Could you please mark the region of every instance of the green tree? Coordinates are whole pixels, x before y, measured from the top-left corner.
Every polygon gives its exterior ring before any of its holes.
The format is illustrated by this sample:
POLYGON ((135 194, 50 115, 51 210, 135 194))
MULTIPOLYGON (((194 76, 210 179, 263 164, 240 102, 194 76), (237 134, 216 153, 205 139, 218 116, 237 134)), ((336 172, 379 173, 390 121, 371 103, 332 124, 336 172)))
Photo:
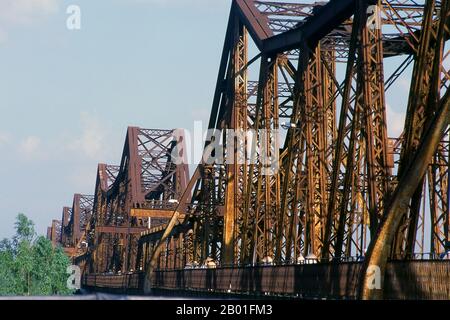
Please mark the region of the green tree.
POLYGON ((19 213, 17 217, 16 218, 15 226, 16 232, 15 236, 13 237, 13 241, 16 246, 18 246, 20 242, 26 242, 31 243, 33 240, 35 236, 34 222, 27 218, 23 213, 19 213))
POLYGON ((14 268, 16 275, 16 283, 17 289, 19 294, 31 295, 32 273, 34 263, 32 253, 33 250, 32 245, 30 242, 24 240, 18 243, 18 245, 16 249, 16 253, 14 261, 14 268))
POLYGON ((54 248, 49 240, 42 236, 36 237, 34 223, 23 214, 19 214, 16 219, 15 225, 16 233, 11 240, 5 239, 0 242, 0 295, 65 295, 74 293, 68 289, 66 283, 68 276, 66 270, 70 263, 69 259, 60 247, 54 248))
POLYGON ((30 289, 33 295, 69 294, 73 292, 67 288, 67 283, 68 274, 65 272, 70 263, 69 259, 60 247, 53 248, 51 242, 42 236, 37 238, 33 247, 33 260, 34 264, 32 274, 32 280, 33 287, 30 289))
POLYGON ((14 264, 13 247, 11 241, 8 239, 3 239, 0 243, 0 295, 11 295, 15 293, 16 283, 16 278, 14 272, 14 264))

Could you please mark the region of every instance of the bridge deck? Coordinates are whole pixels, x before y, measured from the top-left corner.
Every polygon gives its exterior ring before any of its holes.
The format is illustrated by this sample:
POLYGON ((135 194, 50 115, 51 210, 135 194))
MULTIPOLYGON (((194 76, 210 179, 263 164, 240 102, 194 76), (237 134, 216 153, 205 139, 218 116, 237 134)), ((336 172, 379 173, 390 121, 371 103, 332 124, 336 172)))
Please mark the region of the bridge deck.
MULTIPOLYGON (((156 271, 153 278, 153 285, 154 289, 174 290, 192 292, 229 293, 247 295, 265 295, 307 298, 356 299, 358 278, 362 267, 362 263, 341 263, 339 264, 324 264, 302 265, 201 269, 192 269, 165 271, 156 271)), ((385 282, 384 297, 388 299, 450 299, 450 261, 426 261, 393 261, 388 264, 385 282)), ((135 273, 124 275, 86 275, 83 279, 83 285, 86 289, 116 292, 143 293, 144 273, 135 273)))

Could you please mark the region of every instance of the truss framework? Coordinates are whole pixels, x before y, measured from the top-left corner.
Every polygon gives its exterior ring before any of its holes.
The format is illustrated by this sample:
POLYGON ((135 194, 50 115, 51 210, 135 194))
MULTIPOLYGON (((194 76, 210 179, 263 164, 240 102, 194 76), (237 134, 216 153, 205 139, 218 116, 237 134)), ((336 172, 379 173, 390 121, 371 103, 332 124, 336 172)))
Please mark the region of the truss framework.
MULTIPOLYGON (((84 232, 90 249, 85 254, 91 272, 138 269, 171 269, 202 264, 239 265, 300 263, 306 258, 329 262, 364 256, 367 248, 376 242, 394 199, 406 187, 399 183, 414 165, 427 135, 439 134, 433 125, 445 105, 449 76, 448 71, 449 1, 369 0, 333 0, 323 3, 307 4, 273 1, 233 0, 212 107, 209 125, 224 146, 234 143, 235 150, 224 163, 200 163, 189 181, 186 166, 173 165, 167 155, 171 147, 173 131, 129 128, 120 167, 99 165, 92 216, 84 232), (409 69, 413 69, 403 133, 398 137, 388 138, 387 129, 391 121, 387 114, 386 93, 409 69), (169 211, 156 225, 140 234, 148 225, 148 219, 130 212, 150 214, 150 210, 169 211), (230 136, 226 129, 240 131, 265 129, 266 137, 230 136), (261 153, 278 168, 268 174, 268 163, 239 161, 261 153), (386 58, 398 57, 391 75, 384 73, 386 58), (346 64, 343 79, 338 71, 338 63, 346 64), (257 78, 248 68, 259 63, 257 78), (177 205, 167 205, 169 199, 177 199, 177 205), (252 47, 258 48, 254 57, 252 47), (281 119, 289 121, 282 126, 281 119)), ((411 259, 417 254, 430 253, 434 258, 449 248, 449 121, 432 158, 424 161, 426 172, 413 196, 405 200, 409 205, 399 214, 402 218, 391 244, 390 258, 411 259)), ((205 152, 207 156, 213 141, 206 141, 205 152)))

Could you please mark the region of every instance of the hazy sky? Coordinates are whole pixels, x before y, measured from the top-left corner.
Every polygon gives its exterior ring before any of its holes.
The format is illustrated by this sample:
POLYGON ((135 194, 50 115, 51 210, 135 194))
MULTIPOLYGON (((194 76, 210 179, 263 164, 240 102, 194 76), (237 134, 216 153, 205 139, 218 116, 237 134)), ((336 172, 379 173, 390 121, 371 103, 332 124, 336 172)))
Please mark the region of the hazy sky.
MULTIPOLYGON (((132 125, 147 128, 192 128, 194 120, 208 120, 231 0, 4 0, 0 0, 0 238, 12 236, 14 219, 18 212, 23 212, 35 221, 38 233, 44 233, 52 218, 60 218, 63 205, 71 206, 74 193, 93 194, 97 162, 117 164, 120 160, 127 126, 132 125), (81 8, 81 30, 69 31, 66 26, 66 8, 73 3, 81 8)), ((402 127, 401 103, 395 103, 406 98, 408 84, 404 78, 392 90, 394 97, 389 103, 390 133, 397 134, 402 127)))

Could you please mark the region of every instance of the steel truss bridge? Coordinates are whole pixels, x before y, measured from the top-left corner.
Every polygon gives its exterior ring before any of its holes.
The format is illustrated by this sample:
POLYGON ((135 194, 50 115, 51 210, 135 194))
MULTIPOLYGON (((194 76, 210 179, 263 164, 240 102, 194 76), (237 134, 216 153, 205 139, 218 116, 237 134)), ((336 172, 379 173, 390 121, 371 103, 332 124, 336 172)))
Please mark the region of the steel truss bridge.
MULTIPOLYGON (((54 220, 47 236, 61 246, 83 270, 83 285, 94 290, 149 292, 158 289, 249 295, 279 295, 291 297, 352 298, 439 298, 450 299, 450 262, 441 259, 450 248, 449 225, 450 82, 448 45, 450 0, 334 0, 311 3, 252 0, 233 0, 226 33, 209 123, 224 146, 236 143, 223 164, 202 160, 191 176, 185 163, 178 163, 172 156, 174 150, 184 150, 183 132, 179 130, 128 128, 120 165, 99 164, 94 196, 74 195, 72 208, 64 208, 61 221, 54 220), (412 69, 408 95, 398 97, 406 106, 402 134, 389 138, 387 128, 398 120, 388 118, 386 95, 395 84, 407 78, 412 69), (254 130, 256 139, 229 137, 228 130, 254 130), (269 159, 269 165, 258 158, 254 162, 237 161, 251 153, 269 159)), ((205 154, 209 153, 214 140, 205 142, 205 154)))

